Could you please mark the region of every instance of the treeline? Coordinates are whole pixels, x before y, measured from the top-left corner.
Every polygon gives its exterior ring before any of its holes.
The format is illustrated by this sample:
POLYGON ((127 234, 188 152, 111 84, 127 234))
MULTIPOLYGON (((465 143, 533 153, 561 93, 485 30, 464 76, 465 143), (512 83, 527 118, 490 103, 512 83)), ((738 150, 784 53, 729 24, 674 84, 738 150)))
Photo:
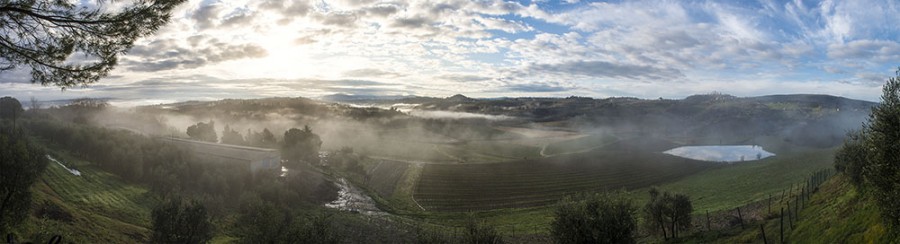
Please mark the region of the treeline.
POLYGON ((835 154, 835 169, 847 175, 860 191, 873 196, 879 207, 882 218, 889 228, 892 235, 900 237, 900 192, 900 139, 900 69, 898 69, 896 77, 892 77, 884 84, 881 99, 881 103, 873 107, 868 120, 860 130, 851 132, 843 145, 835 154))

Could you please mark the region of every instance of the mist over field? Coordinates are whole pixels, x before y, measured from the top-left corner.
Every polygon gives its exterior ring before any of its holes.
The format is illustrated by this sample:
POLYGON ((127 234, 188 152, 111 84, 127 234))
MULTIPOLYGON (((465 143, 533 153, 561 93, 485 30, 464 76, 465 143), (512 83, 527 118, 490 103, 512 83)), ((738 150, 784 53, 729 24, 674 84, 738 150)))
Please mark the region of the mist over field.
POLYGON ((9 243, 636 243, 895 243, 900 235, 900 99, 900 5, 891 0, 815 1, 402 0, 398 1, 321 0, 228 0, 80 1, 0 0, 0 234, 9 243))

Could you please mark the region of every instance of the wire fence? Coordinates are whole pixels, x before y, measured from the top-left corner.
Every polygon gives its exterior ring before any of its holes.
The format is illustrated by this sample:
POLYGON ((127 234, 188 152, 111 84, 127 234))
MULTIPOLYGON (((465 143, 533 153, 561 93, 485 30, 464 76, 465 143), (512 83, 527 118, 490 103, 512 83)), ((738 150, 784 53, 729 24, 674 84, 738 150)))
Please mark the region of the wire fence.
POLYGON ((819 190, 823 183, 837 173, 832 169, 823 169, 805 177, 803 182, 793 184, 788 188, 782 190, 780 194, 770 194, 768 198, 735 208, 731 210, 716 213, 711 217, 709 212, 694 221, 695 230, 708 232, 729 230, 740 226, 741 230, 759 228, 759 240, 763 243, 786 243, 789 234, 797 225, 802 216, 800 214, 803 209, 808 206, 813 194, 819 190), (776 225, 766 223, 777 219, 776 225))

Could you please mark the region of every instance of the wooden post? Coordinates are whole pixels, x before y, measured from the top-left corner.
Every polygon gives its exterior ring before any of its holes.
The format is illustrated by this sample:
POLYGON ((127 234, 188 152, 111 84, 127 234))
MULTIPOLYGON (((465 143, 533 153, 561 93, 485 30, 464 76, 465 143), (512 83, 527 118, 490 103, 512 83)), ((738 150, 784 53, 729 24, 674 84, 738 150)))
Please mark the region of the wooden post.
POLYGON ((792 229, 794 224, 794 223, 793 219, 794 220, 792 216, 792 212, 790 210, 790 202, 789 204, 788 209, 788 213, 787 213, 789 221, 789 225, 792 229))
POLYGON ((784 207, 781 207, 780 222, 780 242, 778 243, 784 243, 783 237, 784 233, 783 216, 784 218, 784 207))
POLYGON ((764 228, 764 224, 760 224, 760 227, 762 238, 764 242, 764 244, 768 244, 768 242, 765 232, 764 228))
POLYGON ((737 207, 736 209, 738 213, 739 221, 740 219, 741 228, 744 229, 744 223, 740 209, 740 207, 737 207))
POLYGON ((784 188, 781 195, 781 199, 780 202, 783 203, 784 203, 785 191, 785 190, 784 188))
POLYGON ((711 231, 711 227, 710 223, 709 212, 710 211, 706 210, 706 214, 707 224, 708 231, 711 231))

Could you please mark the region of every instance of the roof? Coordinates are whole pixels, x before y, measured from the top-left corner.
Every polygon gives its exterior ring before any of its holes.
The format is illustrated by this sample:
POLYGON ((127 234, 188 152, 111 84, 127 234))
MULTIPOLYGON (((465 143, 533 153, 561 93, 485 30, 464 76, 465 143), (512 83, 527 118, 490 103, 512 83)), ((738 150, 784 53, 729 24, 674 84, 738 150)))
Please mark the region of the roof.
POLYGON ((163 139, 183 146, 195 153, 204 154, 220 157, 242 160, 255 161, 280 156, 279 151, 274 149, 223 144, 168 137, 164 137, 163 139))

